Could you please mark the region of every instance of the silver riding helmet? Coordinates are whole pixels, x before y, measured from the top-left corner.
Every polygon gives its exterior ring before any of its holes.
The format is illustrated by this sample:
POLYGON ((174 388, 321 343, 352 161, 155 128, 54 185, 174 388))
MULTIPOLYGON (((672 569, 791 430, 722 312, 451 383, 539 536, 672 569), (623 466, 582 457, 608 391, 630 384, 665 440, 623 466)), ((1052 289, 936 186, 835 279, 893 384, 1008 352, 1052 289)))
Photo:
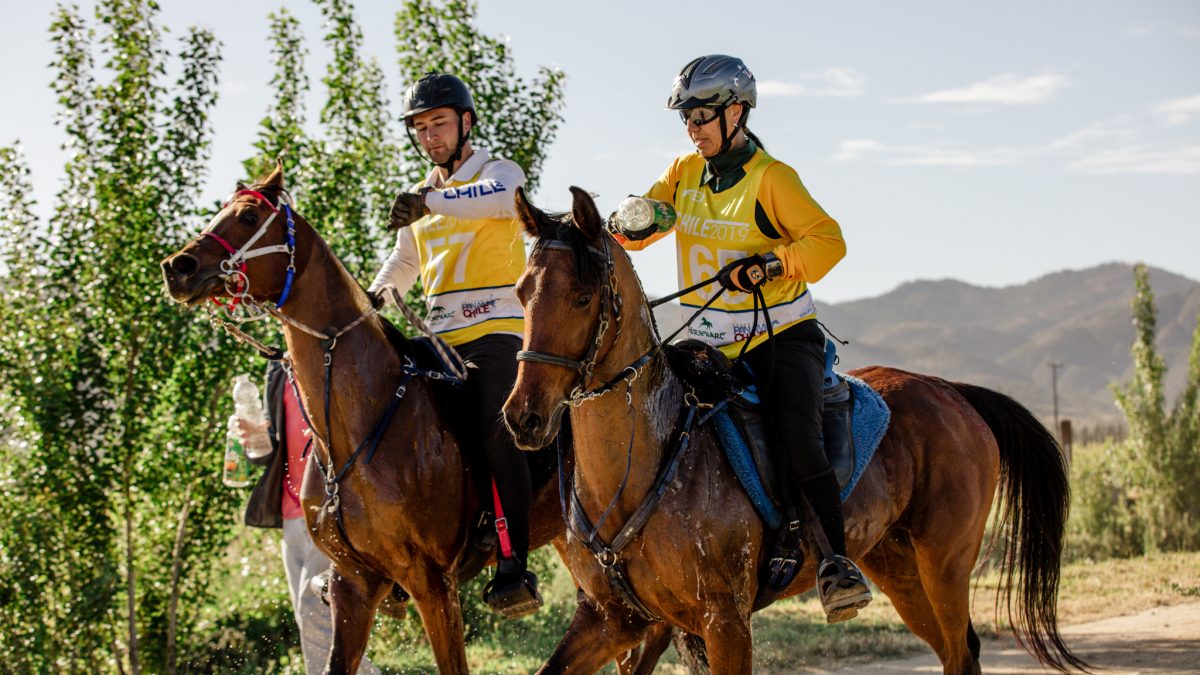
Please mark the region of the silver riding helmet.
POLYGON ((666 109, 685 110, 702 106, 721 107, 737 102, 743 103, 752 108, 756 106, 757 95, 755 78, 740 58, 724 55, 706 55, 687 63, 675 78, 671 94, 666 105, 666 109))

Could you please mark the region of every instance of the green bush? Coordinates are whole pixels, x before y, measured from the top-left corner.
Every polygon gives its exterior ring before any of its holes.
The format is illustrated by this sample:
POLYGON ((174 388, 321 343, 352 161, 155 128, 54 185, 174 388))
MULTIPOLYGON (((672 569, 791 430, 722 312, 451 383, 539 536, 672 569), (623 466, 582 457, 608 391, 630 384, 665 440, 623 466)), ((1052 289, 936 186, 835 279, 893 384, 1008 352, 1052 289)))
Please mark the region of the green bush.
POLYGON ((1184 390, 1172 407, 1167 405, 1163 385, 1166 368, 1155 347, 1157 312, 1145 265, 1137 265, 1134 271, 1135 293, 1131 307, 1136 336, 1131 349, 1134 371, 1131 381, 1114 389, 1116 403, 1124 414, 1130 431, 1125 441, 1077 452, 1072 470, 1073 512, 1070 524, 1070 556, 1094 558, 1132 556, 1163 551, 1187 551, 1200 549, 1200 435, 1200 315, 1197 319, 1184 390))

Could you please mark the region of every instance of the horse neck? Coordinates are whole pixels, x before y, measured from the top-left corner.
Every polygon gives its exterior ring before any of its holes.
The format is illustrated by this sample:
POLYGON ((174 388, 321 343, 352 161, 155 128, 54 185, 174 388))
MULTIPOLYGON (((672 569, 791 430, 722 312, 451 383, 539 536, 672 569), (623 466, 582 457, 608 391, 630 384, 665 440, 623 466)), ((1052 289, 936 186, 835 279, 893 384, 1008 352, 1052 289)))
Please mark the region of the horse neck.
MULTIPOLYGON (((373 316, 338 338, 330 355, 332 364, 329 395, 334 461, 341 462, 371 429, 378 411, 366 401, 390 386, 390 380, 398 369, 398 358, 385 335, 379 318, 373 316)), ((324 242, 314 232, 304 268, 295 278, 289 300, 280 311, 285 317, 330 336, 347 326, 369 309, 369 298, 324 242)), ((283 331, 302 399, 314 430, 322 438, 331 438, 325 419, 325 356, 328 345, 318 338, 287 322, 283 322, 283 331)))
MULTIPOLYGON (((588 401, 572 411, 571 419, 575 452, 575 487, 589 516, 594 521, 620 488, 628 460, 630 465, 628 481, 601 535, 610 540, 638 506, 652 486, 681 414, 684 390, 661 351, 656 351, 631 386, 627 402, 625 383, 603 396, 588 401)), ((639 301, 628 303, 627 308, 638 310, 626 315, 619 339, 597 368, 597 380, 602 382, 617 375, 658 343, 651 327, 650 308, 640 288, 626 284, 621 294, 639 301)))

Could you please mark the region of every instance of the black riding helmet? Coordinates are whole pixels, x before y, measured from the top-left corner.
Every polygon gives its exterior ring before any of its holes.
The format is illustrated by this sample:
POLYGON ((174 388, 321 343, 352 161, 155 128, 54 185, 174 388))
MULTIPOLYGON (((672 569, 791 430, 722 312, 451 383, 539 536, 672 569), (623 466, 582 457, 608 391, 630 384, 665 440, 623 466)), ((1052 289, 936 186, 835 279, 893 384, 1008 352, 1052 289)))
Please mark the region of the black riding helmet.
POLYGON ((448 107, 456 111, 459 124, 459 138, 455 150, 447 161, 439 165, 449 174, 454 163, 460 159, 463 146, 469 136, 469 131, 464 129, 462 113, 470 111, 473 124, 478 122, 478 118, 469 89, 458 77, 444 73, 426 73, 406 91, 403 100, 401 118, 404 122, 411 142, 421 153, 421 147, 412 134, 413 118, 417 115, 437 108, 448 107))

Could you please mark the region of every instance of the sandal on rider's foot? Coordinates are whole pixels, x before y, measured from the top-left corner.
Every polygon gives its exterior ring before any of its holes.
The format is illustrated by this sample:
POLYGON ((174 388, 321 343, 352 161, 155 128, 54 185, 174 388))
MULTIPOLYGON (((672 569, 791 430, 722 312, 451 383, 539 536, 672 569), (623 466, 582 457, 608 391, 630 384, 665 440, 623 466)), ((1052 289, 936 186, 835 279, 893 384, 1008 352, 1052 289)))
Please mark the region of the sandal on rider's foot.
POLYGON ((853 562, 841 555, 836 555, 832 558, 822 561, 818 571, 817 580, 818 593, 827 616, 827 623, 835 623, 854 618, 860 610, 872 601, 872 595, 861 572, 853 562))

